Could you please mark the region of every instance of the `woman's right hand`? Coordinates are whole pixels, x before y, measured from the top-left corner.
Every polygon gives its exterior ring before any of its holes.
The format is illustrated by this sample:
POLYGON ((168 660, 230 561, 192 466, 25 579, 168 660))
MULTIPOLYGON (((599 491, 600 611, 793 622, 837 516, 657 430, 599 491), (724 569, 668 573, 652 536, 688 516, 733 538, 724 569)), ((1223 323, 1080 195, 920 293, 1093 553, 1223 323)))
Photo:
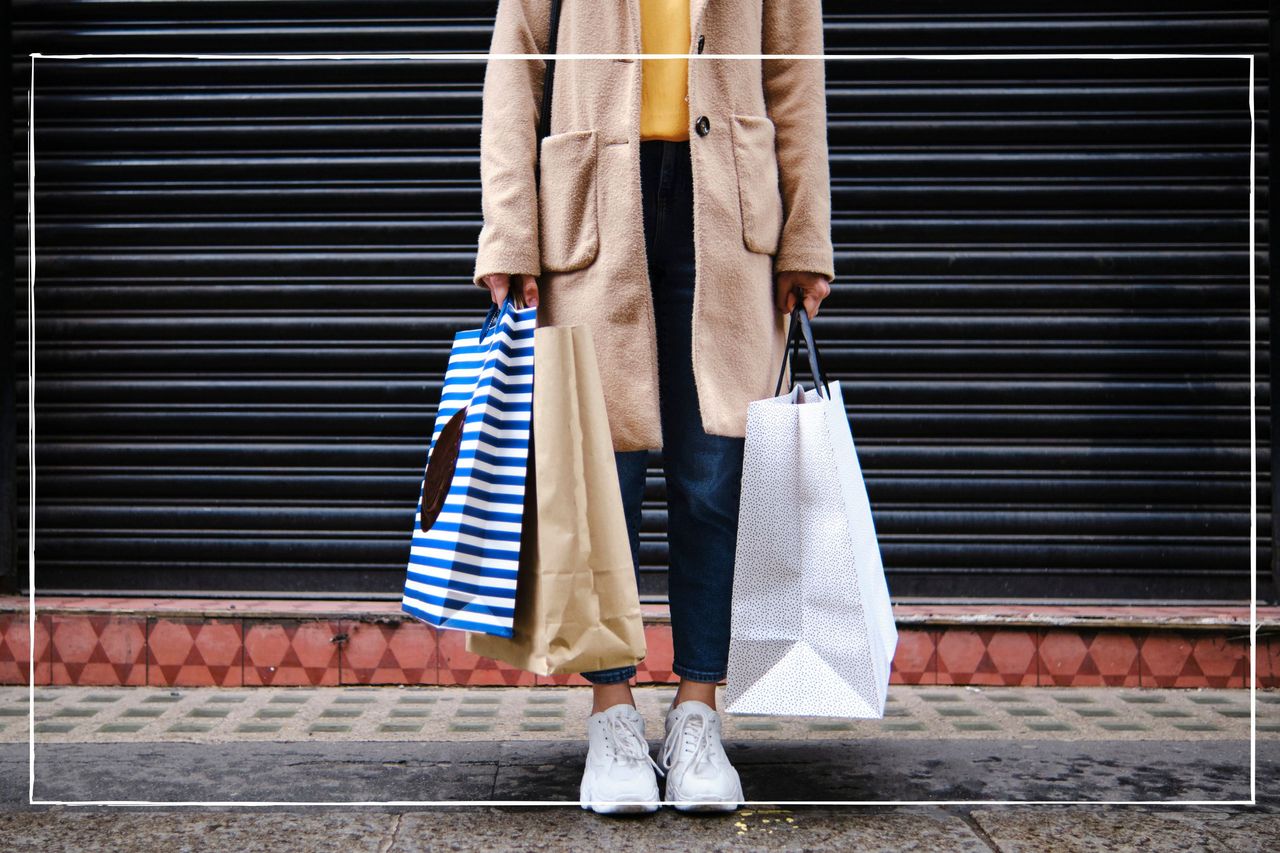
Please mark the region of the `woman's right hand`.
POLYGON ((537 307, 538 301, 538 292, 536 276, 523 274, 492 273, 481 278, 490 291, 492 300, 496 305, 504 302, 514 283, 516 291, 512 296, 518 304, 522 302, 526 307, 537 307))

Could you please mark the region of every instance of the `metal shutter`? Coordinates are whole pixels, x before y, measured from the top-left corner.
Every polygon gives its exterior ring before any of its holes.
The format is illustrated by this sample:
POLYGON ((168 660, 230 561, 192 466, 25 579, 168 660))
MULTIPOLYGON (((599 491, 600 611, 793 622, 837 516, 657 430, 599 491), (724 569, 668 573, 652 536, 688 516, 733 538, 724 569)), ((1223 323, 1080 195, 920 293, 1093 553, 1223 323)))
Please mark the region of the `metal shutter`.
MULTIPOLYGON (((398 596, 412 510, 450 334, 481 316, 482 296, 468 281, 480 213, 476 150, 483 62, 218 60, 42 60, 37 66, 37 587, 66 590, 398 596)), ((1248 66, 1243 60, 1094 60, 834 61, 827 64, 838 283, 817 324, 831 373, 843 380, 896 598, 1244 599, 1248 592, 1248 66)), ((26 53, 265 53, 486 51, 495 2, 14 3, 18 177, 25 184, 26 53)), ((1131 3, 826 4, 828 53, 1257 52, 1258 142, 1267 140, 1266 7, 1131 3)), ((1259 566, 1271 560, 1267 258, 1260 238, 1257 273, 1259 566)), ((644 522, 645 594, 662 595, 666 556, 660 459, 654 453, 644 522)), ((18 377, 15 584, 26 584, 26 385, 18 377)), ((16 361, 25 365, 25 266, 19 265, 16 361)), ((1266 189, 1267 159, 1258 156, 1259 199, 1266 189)))

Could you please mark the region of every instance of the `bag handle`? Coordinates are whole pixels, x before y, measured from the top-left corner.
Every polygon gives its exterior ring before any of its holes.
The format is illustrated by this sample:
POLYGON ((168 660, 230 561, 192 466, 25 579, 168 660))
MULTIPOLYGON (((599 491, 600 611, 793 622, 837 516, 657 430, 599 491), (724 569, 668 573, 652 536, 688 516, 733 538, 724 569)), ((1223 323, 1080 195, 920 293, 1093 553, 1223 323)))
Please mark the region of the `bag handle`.
POLYGON ((791 314, 787 340, 787 346, 784 350, 783 362, 779 372, 774 397, 781 393, 782 382, 787 367, 798 353, 800 336, 798 332, 803 334, 805 342, 810 369, 815 382, 815 389, 821 396, 829 396, 826 387, 827 382, 825 373, 821 367, 820 358, 810 319, 802 303, 797 305, 791 314))
MULTIPOLYGON (((545 65, 544 81, 539 116, 539 122, 535 146, 535 166, 534 170, 535 188, 540 187, 540 152, 542 139, 548 136, 551 118, 552 93, 554 85, 555 59, 547 59, 545 65)), ((552 55, 556 54, 561 7, 561 0, 551 0, 549 35, 547 53, 552 55)))

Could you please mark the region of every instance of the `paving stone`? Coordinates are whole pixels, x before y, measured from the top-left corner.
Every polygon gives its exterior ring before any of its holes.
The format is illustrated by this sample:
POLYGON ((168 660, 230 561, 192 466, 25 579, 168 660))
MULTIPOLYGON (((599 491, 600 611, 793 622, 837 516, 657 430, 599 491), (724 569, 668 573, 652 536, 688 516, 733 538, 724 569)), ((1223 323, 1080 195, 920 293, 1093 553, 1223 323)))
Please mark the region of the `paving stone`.
POLYGON ((373 702, 373 698, 366 695, 348 696, 344 695, 340 695, 331 700, 336 704, 356 704, 367 705, 373 702))
POLYGON ((219 695, 211 697, 208 701, 211 703, 226 704, 232 704, 244 702, 248 697, 244 695, 233 694, 227 695, 219 695))
POLYGON ((35 732, 66 733, 75 729, 77 724, 73 723, 53 722, 44 721, 35 723, 35 732))
POLYGON ((394 733, 401 733, 418 732, 422 730, 424 724, 398 723, 385 723, 378 726, 378 730, 383 732, 394 733))
POLYGON ((186 716, 194 718, 226 718, 229 714, 231 710, 222 708, 197 707, 187 711, 186 716))
POLYGON ((129 723, 118 722, 114 723, 107 723, 98 727, 97 731, 104 733, 134 733, 139 731, 146 726, 142 723, 129 723))
POLYGON ((54 712, 54 716, 65 717, 90 717, 96 715, 100 709, 96 708, 70 707, 65 707, 59 709, 54 712))
POLYGON ((1054 694, 1050 697, 1058 702, 1068 704, 1093 704, 1096 700, 1086 695, 1080 694, 1054 694))
POLYGON ((1026 707, 1009 707, 1005 709, 1008 714, 1021 717, 1044 716, 1049 716, 1049 712, 1045 709, 1032 706, 1026 707))
POLYGON ((350 732, 352 727, 348 725, 333 723, 317 723, 309 727, 308 731, 320 733, 329 732, 335 733, 350 732))
POLYGON ((155 708, 135 707, 125 709, 122 715, 126 717, 142 717, 155 718, 160 716, 168 711, 164 708, 155 708))
POLYGON ((449 731, 481 731, 486 732, 494 730, 492 724, 475 722, 454 722, 449 725, 449 731))
POLYGON ((1158 718, 1185 718, 1195 716, 1187 710, 1172 708, 1160 708, 1158 709, 1151 709, 1146 712, 1151 716, 1158 718))
POLYGON ((565 726, 561 723, 526 721, 521 723, 521 729, 525 731, 561 731, 565 726))
POLYGON ((29 715, 29 709, 26 707, 0 707, 0 717, 25 717, 29 715))
POLYGON ((1071 731, 1074 729, 1069 725, 1056 721, 1043 721, 1033 720, 1026 723, 1027 727, 1034 731, 1071 731))
POLYGON ((431 713, 430 709, 422 708, 394 708, 389 711, 389 716, 396 718, 418 718, 429 717, 431 713))
POLYGON ((211 725, 186 722, 177 722, 169 727, 166 731, 177 733, 206 733, 212 729, 211 725))
POLYGON ((398 702, 405 704, 434 704, 438 702, 438 698, 433 696, 417 696, 412 695, 399 697, 398 702))
POLYGON ((1088 708, 1080 707, 1073 710, 1082 717, 1113 717, 1118 716, 1116 711, 1106 708, 1088 708))
POLYGON ((245 722, 237 726, 235 730, 238 732, 251 733, 272 733, 280 731, 282 727, 278 724, 245 722))
POLYGON ((497 696, 487 695, 469 695, 462 698, 462 703, 467 704, 496 704, 501 702, 501 698, 497 696))
POLYGON ((1119 698, 1124 702, 1138 704, 1157 704, 1166 702, 1165 697, 1159 694, 1151 693, 1153 694, 1121 694, 1119 698))
POLYGON ((497 714, 497 709, 484 707, 459 707, 456 712, 457 716, 474 717, 495 717, 497 714))
POLYGON ((1145 731, 1149 728, 1139 723, 1129 722, 1117 722, 1103 721, 1096 724, 1101 728, 1108 731, 1145 731))
POLYGON ((532 707, 526 708, 523 712, 526 717, 563 717, 565 712, 562 707, 532 707))
POLYGON ((330 708, 322 711, 319 716, 323 718, 355 718, 363 715, 364 710, 356 708, 330 708))
POLYGON ((270 704, 304 704, 309 701, 310 696, 290 694, 279 694, 272 697, 268 700, 270 704))
POLYGON ((113 703, 119 701, 122 697, 118 694, 90 694, 82 698, 82 701, 100 703, 113 703))
POLYGON ((277 708, 265 707, 256 711, 254 716, 263 719, 285 719, 295 717, 298 713, 298 709, 294 708, 277 708))
POLYGON ((1000 727, 992 723, 983 721, 958 721, 953 724, 957 729, 965 731, 999 731, 1000 727))
POLYGON ((980 716, 980 713, 975 709, 964 707, 940 707, 935 710, 939 714, 948 717, 957 717, 980 716))

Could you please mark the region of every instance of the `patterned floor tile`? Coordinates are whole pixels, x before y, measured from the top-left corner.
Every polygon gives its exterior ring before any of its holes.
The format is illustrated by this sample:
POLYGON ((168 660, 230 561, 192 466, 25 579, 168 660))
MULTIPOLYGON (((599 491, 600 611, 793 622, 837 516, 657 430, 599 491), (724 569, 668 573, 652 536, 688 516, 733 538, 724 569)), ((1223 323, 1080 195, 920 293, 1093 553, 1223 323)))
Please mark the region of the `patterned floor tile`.
POLYGON ((1243 641, 1228 641, 1224 636, 1152 631, 1143 638, 1140 648, 1141 677, 1143 685, 1166 688, 1209 687, 1216 688, 1245 687, 1248 664, 1248 645, 1243 641))
POLYGON ((465 632, 447 629, 438 630, 439 664, 438 684, 447 685, 487 685, 500 686, 535 685, 535 677, 533 673, 517 669, 507 664, 467 651, 465 632))
POLYGON ((341 623, 331 621, 299 621, 277 622, 261 620, 246 620, 244 643, 244 683, 248 686, 333 686, 339 684, 339 643, 334 641, 342 632, 341 623))
POLYGON ((72 685, 137 686, 147 684, 146 627, 145 619, 96 615, 65 615, 55 614, 50 617, 50 652, 51 684, 72 685))
POLYGON ((439 655, 436 630, 419 621, 388 623, 347 622, 341 626, 346 638, 340 649, 340 676, 343 684, 404 684, 417 685, 438 683, 438 669, 439 655))
POLYGON ((898 642, 891 668, 890 684, 924 685, 937 683, 937 632, 932 630, 901 628, 898 634, 898 642))
POLYGON ((960 684, 1014 686, 1031 686, 1037 684, 1037 632, 1033 630, 980 629, 976 630, 949 630, 941 633, 937 641, 937 671, 936 682, 941 685, 960 684))
MULTIPOLYGON (((18 610, 0 613, 0 684, 28 684, 30 675, 31 645, 30 618, 29 611, 18 610)), ((51 683, 49 623, 49 616, 37 611, 35 626, 35 681, 37 685, 46 685, 51 683)))
POLYGON ((243 649, 241 619, 203 619, 153 618, 148 620, 147 641, 147 683, 153 686, 205 686, 238 687, 243 683, 243 649))
POLYGON ((1139 664, 1138 660, 1140 637, 1131 632, 1079 629, 1049 629, 1042 630, 1039 648, 1040 686, 1073 687, 1096 686, 1135 687, 1140 685, 1139 664))

